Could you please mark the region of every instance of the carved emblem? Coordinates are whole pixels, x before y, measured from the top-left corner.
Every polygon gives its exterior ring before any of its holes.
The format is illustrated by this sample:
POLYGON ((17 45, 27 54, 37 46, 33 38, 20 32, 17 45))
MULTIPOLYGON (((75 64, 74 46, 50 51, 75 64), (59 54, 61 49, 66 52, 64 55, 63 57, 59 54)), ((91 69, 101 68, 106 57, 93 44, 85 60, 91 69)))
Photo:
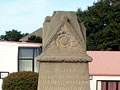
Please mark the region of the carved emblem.
POLYGON ((63 47, 64 48, 69 47, 71 42, 70 37, 70 35, 66 33, 65 29, 62 27, 60 31, 61 32, 56 33, 58 34, 57 40, 56 38, 56 43, 58 47, 63 47))
POLYGON ((77 47, 79 44, 79 40, 78 42, 74 36, 73 36, 71 32, 68 31, 65 27, 66 26, 61 27, 61 30, 57 33, 56 44, 58 47, 66 48, 71 47, 77 47))

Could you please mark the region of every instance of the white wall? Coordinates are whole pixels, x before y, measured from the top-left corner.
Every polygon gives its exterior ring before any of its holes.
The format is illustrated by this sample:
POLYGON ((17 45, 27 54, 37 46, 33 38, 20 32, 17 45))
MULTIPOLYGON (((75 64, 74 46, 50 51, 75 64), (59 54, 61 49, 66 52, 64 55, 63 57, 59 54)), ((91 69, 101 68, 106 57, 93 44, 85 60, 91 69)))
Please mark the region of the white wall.
POLYGON ((94 79, 90 80, 90 84, 91 90, 96 90, 97 80, 112 80, 116 81, 114 80, 119 81, 120 80, 120 76, 93 76, 92 78, 94 79))
MULTIPOLYGON (((17 72, 17 60, 18 50, 18 46, 16 45, 0 44, 0 72, 7 72, 12 73, 13 72, 17 72)), ((1 87, 2 83, 2 79, 0 79, 0 90, 2 90, 1 87)))
POLYGON ((17 72, 17 60, 18 50, 18 46, 12 45, 0 45, 0 71, 2 71, 6 72, 4 71, 9 72, 17 72))
POLYGON ((0 79, 0 90, 2 90, 2 79, 0 79))

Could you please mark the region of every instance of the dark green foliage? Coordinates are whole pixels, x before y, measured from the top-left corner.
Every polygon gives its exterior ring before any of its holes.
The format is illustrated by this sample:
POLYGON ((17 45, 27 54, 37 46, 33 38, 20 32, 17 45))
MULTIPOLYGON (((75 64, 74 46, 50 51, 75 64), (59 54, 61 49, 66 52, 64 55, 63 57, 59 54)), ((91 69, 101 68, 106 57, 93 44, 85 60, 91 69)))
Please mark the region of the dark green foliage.
POLYGON ((15 41, 19 41, 19 39, 20 39, 24 36, 28 35, 28 33, 23 34, 25 33, 21 34, 21 32, 16 30, 12 29, 12 31, 6 31, 6 34, 5 35, 1 35, 0 38, 0 40, 15 41))
POLYGON ((2 90, 37 90, 38 78, 38 73, 30 72, 16 72, 18 73, 13 73, 8 75, 8 77, 4 78, 3 81, 2 90))
POLYGON ((28 38, 28 42, 31 42, 42 43, 42 38, 38 36, 33 35, 28 38))
POLYGON ((80 20, 83 21, 85 26, 87 30, 87 49, 90 50, 105 50, 116 51, 120 50, 120 0, 102 0, 96 3, 94 3, 94 5, 90 7, 87 8, 89 9, 85 11, 81 11, 79 8, 77 12, 78 19, 82 19, 80 20))

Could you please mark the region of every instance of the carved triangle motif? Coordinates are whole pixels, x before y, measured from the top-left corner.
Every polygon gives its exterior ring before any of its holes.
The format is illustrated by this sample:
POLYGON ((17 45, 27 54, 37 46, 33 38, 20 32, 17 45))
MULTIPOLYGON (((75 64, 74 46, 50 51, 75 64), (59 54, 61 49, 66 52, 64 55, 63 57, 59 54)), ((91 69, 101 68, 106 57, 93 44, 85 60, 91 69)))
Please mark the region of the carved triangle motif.
POLYGON ((77 50, 78 52, 81 51, 79 52, 84 51, 80 43, 79 37, 78 39, 77 36, 72 27, 69 23, 68 21, 64 21, 64 24, 60 27, 56 33, 56 34, 53 38, 51 42, 51 44, 50 42, 46 48, 46 51, 49 47, 49 50, 56 51, 56 50, 59 51, 57 50, 64 51, 66 48, 69 52, 70 51, 73 49, 79 49, 77 50))
POLYGON ((70 29, 70 25, 67 25, 70 23, 66 22, 61 28, 59 32, 57 32, 57 36, 56 41, 57 47, 62 48, 76 47, 79 45, 79 41, 77 40, 73 34, 74 32, 73 33, 70 29))

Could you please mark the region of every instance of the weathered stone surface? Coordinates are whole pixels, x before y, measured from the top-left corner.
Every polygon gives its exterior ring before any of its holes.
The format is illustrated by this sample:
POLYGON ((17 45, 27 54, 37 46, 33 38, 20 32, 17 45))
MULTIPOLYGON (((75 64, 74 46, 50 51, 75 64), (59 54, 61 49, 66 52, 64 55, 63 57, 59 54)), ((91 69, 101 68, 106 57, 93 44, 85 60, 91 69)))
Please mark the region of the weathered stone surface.
POLYGON ((41 55, 36 58, 40 61, 40 68, 38 86, 38 90, 90 90, 89 80, 88 67, 88 62, 92 60, 91 59, 86 53, 86 33, 84 25, 80 22, 79 22, 75 13, 73 12, 54 12, 53 16, 51 17, 46 17, 45 21, 43 25, 43 51, 41 55))
POLYGON ((38 60, 43 61, 75 61, 86 62, 91 61, 91 59, 86 53, 86 33, 85 28, 83 24, 78 22, 76 14, 73 12, 55 12, 53 16, 51 17, 46 17, 43 27, 43 54, 42 52, 41 56, 37 57, 38 60))
POLYGON ((90 89, 89 85, 88 72, 88 64, 86 63, 40 63, 40 68, 39 81, 38 85, 39 84, 38 90, 88 90, 90 89))

